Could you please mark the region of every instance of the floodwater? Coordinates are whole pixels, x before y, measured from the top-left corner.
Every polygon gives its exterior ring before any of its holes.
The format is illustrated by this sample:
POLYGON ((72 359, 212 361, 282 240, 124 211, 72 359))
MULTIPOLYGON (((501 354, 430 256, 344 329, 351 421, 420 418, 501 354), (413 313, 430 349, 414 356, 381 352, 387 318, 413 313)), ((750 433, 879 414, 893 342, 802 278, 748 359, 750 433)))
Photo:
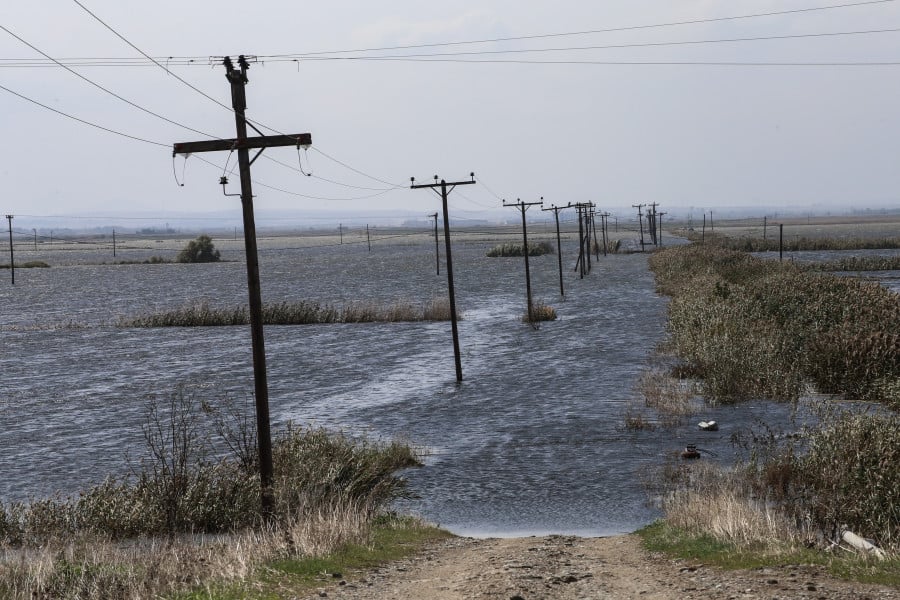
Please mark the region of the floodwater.
MULTIPOLYGON (((520 258, 486 258, 485 253, 494 242, 467 240, 453 243, 464 382, 456 385, 450 323, 356 324, 266 327, 271 416, 276 429, 291 420, 381 439, 401 438, 427 451, 426 466, 405 472, 415 497, 399 507, 464 535, 517 535, 555 533, 602 535, 633 530, 658 516, 646 493, 645 479, 688 443, 696 443, 718 460, 732 460, 731 435, 762 420, 788 422, 791 406, 765 403, 709 408, 676 430, 624 431, 624 413, 639 375, 654 361, 654 348, 664 337, 666 300, 657 294, 643 254, 601 256, 584 280, 573 273, 575 244, 564 245, 565 299, 560 298, 556 255, 531 259, 533 295, 558 309, 560 319, 534 329, 520 322, 525 308, 524 261, 520 258), (698 432, 696 420, 716 419, 722 426, 717 433, 698 432)), ((181 388, 213 404, 227 396, 250 407, 253 387, 249 327, 131 329, 115 327, 115 319, 204 301, 216 308, 246 304, 246 270, 239 250, 222 253, 230 262, 208 265, 89 265, 111 258, 86 252, 50 269, 17 269, 15 286, 0 284, 0 369, 4 380, 0 395, 0 497, 4 502, 77 491, 110 475, 124 475, 144 451, 141 425, 149 396, 166 397, 181 388)), ((263 302, 308 300, 324 303, 410 301, 418 303, 446 296, 446 264, 435 274, 434 244, 427 240, 382 243, 308 248, 265 245, 260 255, 263 302)), ((145 259, 151 253, 135 250, 117 258, 145 259)), ((43 259, 58 265, 52 252, 43 259)))

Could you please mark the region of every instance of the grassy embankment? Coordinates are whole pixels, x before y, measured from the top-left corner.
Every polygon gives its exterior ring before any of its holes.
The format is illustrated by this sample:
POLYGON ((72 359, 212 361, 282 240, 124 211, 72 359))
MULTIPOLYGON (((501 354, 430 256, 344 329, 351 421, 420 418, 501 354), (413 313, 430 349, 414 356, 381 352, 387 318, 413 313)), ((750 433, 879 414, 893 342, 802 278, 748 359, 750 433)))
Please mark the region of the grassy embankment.
MULTIPOLYGON (((384 306, 368 303, 350 303, 341 308, 311 302, 281 303, 263 306, 263 323, 269 325, 288 325, 389 322, 444 321, 451 319, 449 301, 441 299, 436 299, 418 307, 410 302, 399 302, 384 306)), ((204 302, 170 311, 120 319, 117 325, 121 327, 181 327, 245 325, 249 323, 249 312, 246 306, 228 309, 213 308, 204 302)))
MULTIPOLYGON (((714 403, 764 398, 794 402, 810 388, 846 399, 878 403, 886 409, 862 411, 836 401, 821 406, 818 426, 801 426, 797 435, 762 434, 749 444, 749 461, 728 472, 702 463, 681 464, 671 469, 663 507, 667 521, 643 532, 649 544, 708 560, 711 555, 724 565, 751 566, 760 561, 810 560, 808 546, 817 547, 816 558, 838 573, 900 584, 896 554, 900 547, 900 418, 895 411, 900 404, 900 296, 873 283, 814 272, 792 265, 763 260, 712 245, 670 248, 650 258, 660 291, 672 297, 669 307, 670 351, 681 360, 674 374, 696 381, 700 395, 714 403), (839 559, 840 549, 828 555, 821 552, 845 528, 873 540, 896 557, 889 560, 839 559)), ((686 386, 676 383, 673 389, 682 393, 686 386)))
POLYGON ((77 495, 3 505, 0 514, 0 598, 271 598, 292 595, 335 580, 336 573, 371 566, 416 550, 426 541, 448 535, 413 520, 393 517, 384 512, 392 500, 405 494, 404 482, 396 471, 420 464, 418 454, 406 444, 358 440, 319 429, 300 430, 289 427, 276 436, 273 449, 275 469, 274 516, 266 523, 259 516, 260 491, 253 430, 247 419, 227 407, 216 409, 178 392, 166 401, 150 403, 144 429, 148 455, 126 480, 109 480, 77 495))

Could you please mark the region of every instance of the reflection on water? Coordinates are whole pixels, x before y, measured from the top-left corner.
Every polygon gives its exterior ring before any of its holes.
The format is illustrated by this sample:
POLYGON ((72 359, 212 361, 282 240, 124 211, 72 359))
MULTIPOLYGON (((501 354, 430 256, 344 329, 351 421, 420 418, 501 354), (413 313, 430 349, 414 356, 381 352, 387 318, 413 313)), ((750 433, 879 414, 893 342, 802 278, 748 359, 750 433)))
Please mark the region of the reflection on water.
MULTIPOLYGON (((426 467, 407 472, 414 498, 401 507, 462 533, 501 535, 556 532, 603 534, 631 530, 655 518, 641 481, 687 443, 696 443, 720 460, 732 460, 731 434, 761 419, 788 421, 790 406, 765 404, 708 409, 695 420, 715 418, 722 426, 718 433, 699 433, 694 421, 670 432, 627 432, 622 429, 624 405, 633 396, 632 387, 664 333, 665 300, 657 295, 643 255, 601 257, 588 277, 580 281, 567 264, 565 300, 559 298, 556 256, 531 259, 534 295, 556 307, 561 319, 534 329, 522 324, 525 285, 521 259, 486 259, 487 244, 468 242, 454 248, 457 294, 464 319, 460 324, 464 383, 456 386, 449 323, 368 324, 266 328, 271 410, 276 427, 292 420, 385 438, 399 437, 427 449, 426 467)), ((0 497, 5 501, 76 490, 107 475, 128 473, 127 455, 138 460, 142 452, 141 415, 148 395, 169 395, 180 385, 212 403, 225 395, 250 404, 253 387, 248 328, 120 329, 110 325, 120 316, 177 307, 203 299, 213 306, 229 307, 245 303, 246 276, 241 262, 212 265, 65 266, 20 271, 15 286, 0 287, 3 389, 0 393, 0 497), (70 323, 89 327, 45 327, 70 323)), ((263 297, 266 302, 308 300, 330 303, 403 300, 424 301, 446 294, 446 278, 434 274, 433 245, 376 247, 371 254, 361 247, 268 250, 261 255, 263 297)), ((563 249, 570 263, 573 249, 563 249)))

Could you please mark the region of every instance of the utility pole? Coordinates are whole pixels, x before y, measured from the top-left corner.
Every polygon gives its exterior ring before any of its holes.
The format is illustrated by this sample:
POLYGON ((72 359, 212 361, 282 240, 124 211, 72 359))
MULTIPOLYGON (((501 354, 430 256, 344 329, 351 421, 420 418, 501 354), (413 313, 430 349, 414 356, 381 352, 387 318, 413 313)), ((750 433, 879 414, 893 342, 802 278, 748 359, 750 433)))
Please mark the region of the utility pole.
MULTIPOLYGON (((240 70, 236 70, 230 58, 224 56, 223 63, 226 69, 226 78, 230 83, 237 135, 235 139, 211 140, 174 144, 174 154, 184 154, 213 151, 237 151, 241 186, 241 195, 247 268, 257 425, 257 438, 260 466, 261 494, 261 513, 268 522, 274 515, 273 467, 265 349, 262 316, 262 305, 250 166, 267 147, 311 145, 311 135, 307 133, 288 135, 264 136, 245 118, 247 73, 249 65, 243 54, 237 59, 240 70), (247 125, 261 134, 257 137, 247 138, 247 125), (250 148, 259 149, 251 161, 248 154, 250 148)), ((223 176, 220 180, 224 192, 227 179, 223 176)))
POLYGON ((368 251, 371 252, 371 245, 369 227, 367 223, 366 225, 366 233, 367 237, 368 251))
POLYGON ((606 257, 608 253, 608 245, 609 241, 608 232, 608 217, 611 215, 607 212, 602 212, 604 213, 600 213, 601 221, 601 229, 603 248, 603 253, 606 257))
POLYGON ((523 252, 525 259, 526 288, 527 300, 527 311, 529 324, 534 325, 532 294, 530 278, 529 257, 527 238, 526 216, 525 214, 529 206, 543 206, 543 198, 538 202, 525 203, 518 198, 516 203, 507 203, 504 199, 503 206, 512 206, 520 209, 522 218, 523 240, 523 252))
POLYGON ((764 216, 763 221, 763 238, 764 242, 766 241, 767 233, 767 218, 768 217, 764 216))
POLYGON ((12 223, 13 215, 8 214, 6 217, 8 221, 9 225, 9 238, 10 260, 11 284, 14 285, 15 283, 15 275, 14 253, 13 246, 12 227, 12 223))
POLYGON ((441 190, 439 194, 442 199, 442 204, 444 224, 445 246, 447 260, 448 290, 451 314, 451 322, 457 383, 462 383, 462 375, 461 358, 458 335, 458 323, 452 266, 452 258, 449 223, 448 202, 448 194, 459 185, 475 184, 474 174, 472 171, 470 181, 448 182, 442 179, 438 183, 438 175, 434 176, 435 183, 415 185, 415 177, 411 178, 411 189, 429 188, 437 193, 437 187, 441 190))
POLYGON ((663 233, 662 224, 663 220, 662 217, 668 213, 665 212, 658 212, 658 246, 661 247, 663 246, 663 233))
POLYGON ((640 231, 640 240, 641 250, 643 253, 645 242, 644 244, 643 223, 643 219, 642 208, 646 205, 642 204, 632 205, 633 208, 637 208, 638 212, 638 219, 640 231))
POLYGON ((339 229, 340 243, 342 246, 343 241, 343 237, 342 224, 339 223, 339 229))
POLYGON ((654 245, 654 246, 658 245, 657 239, 656 210, 658 203, 655 202, 650 204, 650 209, 647 214, 649 234, 650 234, 651 241, 654 245))
POLYGON ((576 264, 575 270, 579 271, 580 279, 583 279, 585 274, 584 245, 583 241, 584 237, 582 214, 583 204, 577 203, 574 206, 578 213, 579 237, 579 255, 576 264))
POLYGON ((561 246, 561 240, 559 220, 559 211, 572 207, 571 202, 564 207, 558 207, 554 205, 548 208, 542 208, 541 211, 553 211, 555 219, 557 242, 557 251, 559 270, 560 295, 564 297, 563 268, 561 246))
MULTIPOLYGON (((783 262, 783 224, 779 224, 779 262, 783 262)), ((12 245, 11 247, 11 254, 12 252, 12 245)))
POLYGON ((34 238, 34 250, 37 251, 37 235, 36 228, 33 228, 34 238))
POLYGON ((113 229, 112 232, 112 240, 113 256, 116 257, 116 240, 115 229, 113 229))
POLYGON ((436 274, 440 276, 440 263, 439 248, 438 225, 438 214, 437 212, 427 216, 434 219, 434 237, 436 253, 436 274))

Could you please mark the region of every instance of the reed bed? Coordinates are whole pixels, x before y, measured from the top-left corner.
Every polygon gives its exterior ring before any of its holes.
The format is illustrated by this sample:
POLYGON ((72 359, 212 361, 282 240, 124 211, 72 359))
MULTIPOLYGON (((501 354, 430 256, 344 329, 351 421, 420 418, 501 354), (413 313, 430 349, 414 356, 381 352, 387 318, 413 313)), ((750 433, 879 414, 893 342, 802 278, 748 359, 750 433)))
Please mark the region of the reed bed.
POLYGON ((802 265, 802 268, 813 271, 838 272, 888 271, 896 270, 900 270, 900 256, 885 257, 873 256, 865 257, 848 257, 833 261, 827 261, 811 263, 802 265))
MULTIPOLYGON (((519 243, 504 243, 493 247, 487 252, 486 256, 491 257, 524 257, 525 253, 523 244, 519 243)), ((541 256, 547 254, 555 254, 555 250, 552 244, 545 241, 528 243, 528 256, 541 256)))
MULTIPOLYGON (((865 238, 861 237, 826 237, 786 236, 782 239, 781 248, 785 251, 813 251, 879 249, 900 249, 900 237, 865 238)), ((695 231, 685 232, 685 237, 694 242, 702 241, 706 244, 718 246, 730 250, 746 252, 771 252, 779 250, 779 242, 777 232, 765 239, 754 237, 732 237, 718 233, 709 231, 704 234, 695 231)))
MULTIPOLYGON (((405 300, 384 306, 371 303, 350 303, 340 308, 311 302, 286 302, 264 305, 262 312, 263 323, 267 325, 296 325, 317 324, 436 321, 450 320, 449 301, 436 299, 419 306, 405 300)), ((207 303, 202 302, 169 311, 120 319, 116 325, 120 327, 138 328, 169 327, 230 326, 249 324, 249 310, 245 307, 227 309, 210 307, 207 303)))
MULTIPOLYGON (((683 361, 678 370, 698 378, 702 393, 711 402, 757 398, 797 400, 810 386, 824 393, 900 407, 900 296, 874 283, 805 270, 796 265, 765 261, 710 244, 667 249, 649 258, 660 289, 673 296, 669 309, 670 349, 683 361)), ((697 473, 668 498, 667 520, 686 529, 712 531, 720 538, 736 544, 762 543, 750 534, 758 530, 790 546, 810 532, 828 541, 844 526, 888 548, 900 548, 900 416, 889 410, 855 414, 824 407, 815 427, 806 427, 800 436, 757 436, 750 446, 750 462, 734 475, 697 473)))
POLYGON ((702 382, 704 395, 713 400, 726 401, 763 397, 788 400, 797 399, 810 383, 823 392, 900 406, 900 296, 872 282, 805 271, 795 265, 757 259, 746 254, 705 244, 663 250, 650 258, 659 290, 672 296, 669 308, 669 327, 673 351, 702 382))

